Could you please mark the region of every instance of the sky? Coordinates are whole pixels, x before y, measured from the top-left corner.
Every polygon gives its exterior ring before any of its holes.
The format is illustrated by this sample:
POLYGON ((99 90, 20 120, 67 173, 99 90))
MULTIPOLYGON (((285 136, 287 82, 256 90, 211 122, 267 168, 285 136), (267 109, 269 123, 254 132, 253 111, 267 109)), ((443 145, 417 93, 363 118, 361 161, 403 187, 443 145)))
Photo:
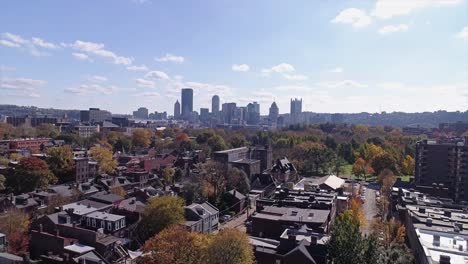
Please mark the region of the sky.
POLYGON ((260 103, 262 115, 266 113, 272 102, 276 101, 281 113, 288 113, 290 98, 303 98, 303 111, 336 113, 393 111, 416 112, 444 110, 465 112, 468 108, 468 0, 335 0, 331 1, 313 0, 190 0, 109 0, 51 1, 1 0, 0 5, 0 103, 66 109, 83 109, 97 107, 121 114, 128 114, 140 107, 147 107, 150 112, 165 111, 172 115, 174 102, 180 99, 180 88, 187 87, 194 88, 194 110, 199 111, 199 107, 211 107, 211 96, 220 95, 221 103, 235 102, 242 107, 255 100, 260 103))

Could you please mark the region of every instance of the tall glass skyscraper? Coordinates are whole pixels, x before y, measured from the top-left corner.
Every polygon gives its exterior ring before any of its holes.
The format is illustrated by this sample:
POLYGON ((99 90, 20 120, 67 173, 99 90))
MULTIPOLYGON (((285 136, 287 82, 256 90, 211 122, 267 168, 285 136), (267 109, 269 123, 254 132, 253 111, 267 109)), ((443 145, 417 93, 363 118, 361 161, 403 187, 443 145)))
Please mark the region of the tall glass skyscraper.
POLYGON ((181 92, 181 114, 183 118, 187 118, 193 111, 193 89, 189 88, 183 88, 181 92))

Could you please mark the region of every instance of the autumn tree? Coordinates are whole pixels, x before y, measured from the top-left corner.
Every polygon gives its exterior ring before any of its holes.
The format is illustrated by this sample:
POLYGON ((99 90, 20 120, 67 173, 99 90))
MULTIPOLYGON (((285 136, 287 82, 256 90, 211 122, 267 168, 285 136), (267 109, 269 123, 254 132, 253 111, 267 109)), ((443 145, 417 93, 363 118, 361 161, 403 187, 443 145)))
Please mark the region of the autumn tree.
POLYGON ((117 166, 117 161, 113 159, 113 155, 112 151, 108 148, 95 146, 90 149, 90 154, 93 160, 95 160, 98 164, 100 173, 113 173, 115 170, 117 166))
POLYGON ((362 158, 358 158, 355 162, 352 167, 352 173, 358 177, 359 178, 364 177, 364 180, 367 180, 367 175, 371 175, 374 173, 374 169, 362 158))
POLYGON ((146 253, 140 263, 169 264, 193 264, 204 263, 206 259, 206 249, 209 242, 209 237, 199 233, 187 231, 184 227, 177 225, 173 225, 163 230, 159 233, 145 242, 143 250, 146 253))
POLYGON ((250 189, 250 181, 248 175, 243 171, 237 168, 233 167, 229 167, 226 174, 224 175, 226 178, 227 185, 226 186, 227 189, 235 189, 244 194, 245 194, 249 193, 250 189))
POLYGON ((216 200, 224 190, 227 183, 227 166, 221 163, 212 161, 209 161, 202 165, 201 181, 203 185, 204 189, 205 196, 211 196, 216 200))
POLYGON ((314 174, 316 175, 325 174, 329 172, 334 155, 334 153, 323 144, 309 141, 297 145, 294 149, 294 160, 297 161, 299 169, 305 174, 314 174))
POLYGON ((402 171, 404 175, 414 175, 415 167, 415 162, 414 158, 409 155, 406 155, 402 163, 402 171))
POLYGON ((8 235, 14 233, 27 233, 29 228, 30 223, 30 219, 29 215, 25 213, 20 210, 14 209, 16 210, 11 210, 6 214, 2 216, 0 216, 0 233, 2 233, 8 235))
POLYGON ((10 159, 14 161, 20 161, 23 157, 24 156, 19 153, 11 153, 10 155, 10 159))
POLYGON ((132 145, 135 147, 145 148, 149 146, 151 143, 151 136, 148 130, 146 129, 138 128, 140 129, 135 129, 132 134, 132 145))
POLYGON ((165 167, 163 171, 163 177, 164 179, 166 184, 170 184, 174 182, 175 169, 170 167, 165 167))
POLYGON ((7 178, 7 185, 13 188, 16 193, 30 192, 36 189, 43 189, 47 188, 49 184, 53 184, 57 182, 57 179, 54 174, 50 171, 48 166, 46 162, 38 158, 34 157, 26 157, 21 159, 13 174, 7 178))
POLYGON ((214 236, 209 244, 207 249, 207 253, 206 264, 254 264, 254 256, 252 247, 249 243, 249 239, 246 233, 244 233, 236 229, 226 229, 222 230, 215 236, 214 236))
POLYGON ((111 187, 110 192, 113 194, 119 195, 120 196, 125 197, 127 194, 126 190, 122 187, 121 186, 117 186, 112 188, 111 187))
POLYGON ((145 240, 151 237, 160 232, 167 227, 181 223, 185 220, 184 215, 184 209, 185 203, 183 199, 178 197, 166 196, 156 197, 150 199, 144 211, 140 225, 140 237, 145 240))
POLYGON ((47 150, 47 155, 46 162, 48 163, 49 167, 54 174, 58 177, 58 181, 62 183, 72 181, 75 175, 75 165, 73 152, 70 146, 66 145, 61 147, 54 147, 47 150))
POLYGON ((29 237, 27 233, 19 232, 13 232, 7 236, 8 244, 8 252, 12 254, 21 256, 22 255, 28 252, 29 242, 29 237))
POLYGON ((358 221, 360 225, 360 226, 364 226, 366 224, 366 220, 364 212, 362 208, 362 203, 360 199, 361 198, 354 197, 351 199, 350 208, 351 214, 353 218, 354 221, 358 221))
POLYGON ((6 179, 4 175, 0 174, 0 191, 6 190, 5 189, 5 185, 6 179))
POLYGON ((381 173, 384 169, 388 169, 392 171, 393 173, 397 173, 396 162, 393 156, 388 153, 382 153, 384 154, 380 154, 373 158, 372 163, 372 167, 377 175, 381 173))

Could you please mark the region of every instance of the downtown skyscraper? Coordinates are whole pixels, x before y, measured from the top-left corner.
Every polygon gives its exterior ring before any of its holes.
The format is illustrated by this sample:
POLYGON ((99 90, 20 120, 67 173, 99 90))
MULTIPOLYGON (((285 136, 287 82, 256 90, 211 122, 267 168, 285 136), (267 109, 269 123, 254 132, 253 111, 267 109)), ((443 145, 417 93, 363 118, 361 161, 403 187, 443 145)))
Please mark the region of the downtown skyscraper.
POLYGON ((189 88, 183 88, 181 92, 181 114, 183 119, 187 119, 193 111, 193 89, 189 88))

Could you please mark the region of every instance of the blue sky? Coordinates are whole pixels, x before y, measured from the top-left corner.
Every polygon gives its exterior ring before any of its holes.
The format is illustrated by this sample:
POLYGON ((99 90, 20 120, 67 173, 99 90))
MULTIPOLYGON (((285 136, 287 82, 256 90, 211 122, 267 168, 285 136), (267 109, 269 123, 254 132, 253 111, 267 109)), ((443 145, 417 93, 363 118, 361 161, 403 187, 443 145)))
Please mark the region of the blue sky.
POLYGON ((211 95, 218 94, 223 102, 236 102, 242 106, 251 101, 260 101, 262 113, 266 113, 271 103, 276 100, 282 114, 288 112, 290 97, 303 97, 303 110, 318 112, 352 112, 461 110, 468 110, 468 0, 462 0, 336 0, 332 1, 304 0, 253 0, 158 1, 154 0, 48 1, 11 1, 0 1, 0 104, 12 104, 71 109, 98 107, 117 113, 128 113, 143 105, 151 111, 168 111, 171 115, 175 100, 180 99, 180 87, 193 87, 195 92, 194 108, 210 107, 211 95))

